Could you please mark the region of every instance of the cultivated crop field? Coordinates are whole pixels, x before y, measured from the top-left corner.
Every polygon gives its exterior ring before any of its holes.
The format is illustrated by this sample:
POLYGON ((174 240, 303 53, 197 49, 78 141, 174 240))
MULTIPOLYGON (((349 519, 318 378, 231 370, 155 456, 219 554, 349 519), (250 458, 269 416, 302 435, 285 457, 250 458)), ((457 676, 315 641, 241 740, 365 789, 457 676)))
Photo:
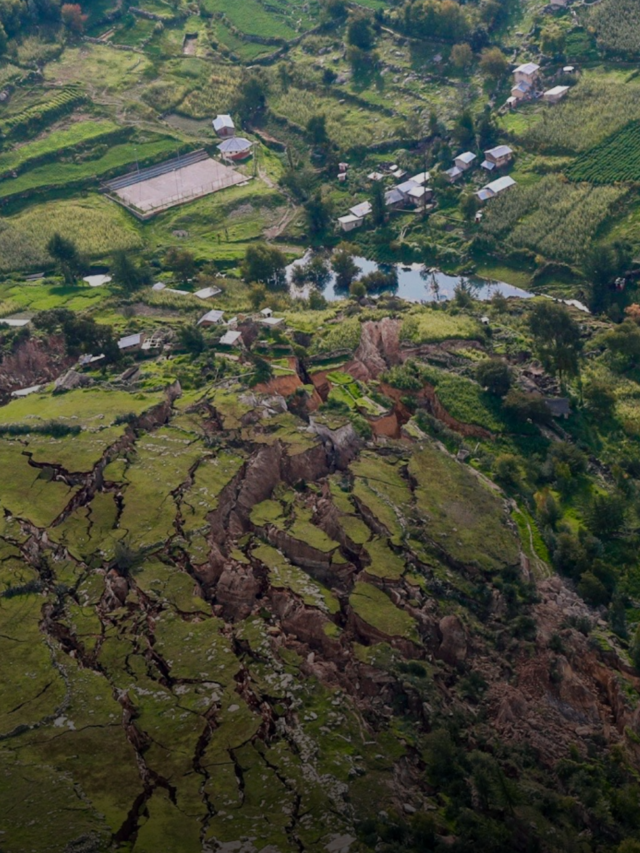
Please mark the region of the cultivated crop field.
POLYGON ((640 54, 640 5, 634 0, 603 0, 603 2, 594 5, 586 17, 587 22, 595 31, 598 46, 608 53, 620 55, 630 59, 636 57, 640 54))
POLYGON ((593 184, 610 184, 618 182, 640 182, 640 121, 634 121, 599 145, 581 155, 567 171, 567 176, 573 181, 587 181, 593 184))
POLYGON ((623 196, 625 191, 616 187, 592 187, 588 184, 567 184, 556 176, 551 175, 530 186, 518 186, 488 205, 481 227, 482 232, 499 240, 505 240, 513 246, 527 248, 546 257, 571 263, 578 263, 587 253, 598 230, 611 214, 612 209, 623 196))
POLYGON ((529 149, 544 153, 564 154, 584 151, 592 147, 617 130, 622 128, 631 120, 640 119, 640 80, 625 72, 604 72, 600 69, 584 73, 583 79, 573 88, 566 99, 560 104, 541 108, 542 118, 526 128, 521 138, 522 143, 529 149))

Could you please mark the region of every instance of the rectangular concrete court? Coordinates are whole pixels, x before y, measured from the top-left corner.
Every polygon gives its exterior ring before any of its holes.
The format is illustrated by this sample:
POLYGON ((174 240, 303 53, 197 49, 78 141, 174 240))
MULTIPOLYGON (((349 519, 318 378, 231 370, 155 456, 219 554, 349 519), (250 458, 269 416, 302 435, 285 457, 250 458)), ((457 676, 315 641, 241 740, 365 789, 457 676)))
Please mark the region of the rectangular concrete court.
POLYGON ((114 192, 126 205, 136 208, 144 213, 158 212, 185 202, 247 181, 247 177, 213 159, 209 158, 119 189, 114 192))

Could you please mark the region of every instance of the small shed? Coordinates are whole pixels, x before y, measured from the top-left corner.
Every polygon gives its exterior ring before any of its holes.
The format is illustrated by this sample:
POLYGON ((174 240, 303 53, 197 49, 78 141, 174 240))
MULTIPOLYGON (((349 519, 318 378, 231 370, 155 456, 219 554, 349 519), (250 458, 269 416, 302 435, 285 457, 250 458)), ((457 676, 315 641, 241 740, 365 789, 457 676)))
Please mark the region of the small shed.
POLYGON ((18 328, 26 326, 30 323, 30 319, 16 318, 0 318, 0 325, 4 324, 12 328, 18 328))
POLYGON ((454 166, 444 171, 444 174, 449 182, 453 183, 461 178, 463 174, 463 172, 458 166, 454 166))
POLYGON ((235 125, 231 117, 226 114, 221 115, 217 115, 213 122, 212 122, 214 130, 219 137, 223 139, 229 138, 235 136, 235 125))
POLYGON ((465 171, 473 167, 474 162, 477 158, 473 152, 468 151, 461 154, 454 158, 454 162, 456 167, 462 171, 465 171))
POLYGON ((416 186, 408 192, 408 198, 409 201, 416 206, 423 206, 433 195, 433 190, 427 187, 421 186, 416 186))
POLYGON ((118 346, 121 351, 136 351, 141 349, 144 339, 143 333, 134 333, 123 337, 118 340, 118 346))
POLYGON ((516 181, 509 176, 504 176, 488 184, 476 193, 476 195, 481 201, 485 201, 495 197, 510 188, 516 185, 516 181))
POLYGON ((224 312, 220 310, 211 310, 201 317, 198 321, 197 326, 206 326, 218 325, 222 323, 223 321, 224 312))
POLYGON ((384 178, 384 174, 380 172, 375 171, 370 173, 367 176, 368 180, 378 182, 383 180, 384 178))
POLYGON ((348 210, 353 216, 363 218, 371 214, 372 210, 372 206, 369 201, 365 201, 358 204, 348 210))
POLYGON ((262 309, 261 308, 260 314, 264 317, 270 317, 273 315, 273 311, 270 307, 266 307, 262 309))
POLYGON ((242 346, 243 344, 242 333, 238 331, 228 330, 220 339, 218 344, 225 346, 242 346))
POLYGON ((220 288, 213 287, 209 286, 198 290, 193 295, 202 300, 211 298, 221 293, 220 288))
POLYGON ((264 316, 259 322, 263 325, 271 328, 275 328, 285 325, 285 320, 281 317, 277 318, 272 316, 264 316))
POLYGON ((152 291, 156 292, 160 292, 166 289, 167 286, 163 283, 161 282, 157 282, 151 287, 152 291))
POLYGON ((524 100, 530 98, 532 93, 532 86, 524 81, 521 81, 511 88, 511 97, 518 101, 524 100))
POLYGON ((570 88, 567 86, 558 85, 544 92, 543 97, 543 101, 553 104, 558 102, 568 94, 570 88))
POLYGON ((352 214, 348 214, 337 219, 338 223, 341 230, 345 232, 349 232, 362 226, 364 221, 364 217, 359 217, 352 214))

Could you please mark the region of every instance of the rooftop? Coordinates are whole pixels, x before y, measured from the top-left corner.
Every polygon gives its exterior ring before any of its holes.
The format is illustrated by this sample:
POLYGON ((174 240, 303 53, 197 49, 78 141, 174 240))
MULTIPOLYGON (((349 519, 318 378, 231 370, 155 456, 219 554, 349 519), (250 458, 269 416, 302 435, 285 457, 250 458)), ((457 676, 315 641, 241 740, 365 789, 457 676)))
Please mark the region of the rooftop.
POLYGON ((371 202, 365 201, 351 208, 349 212, 355 216, 361 218, 370 214, 372 210, 371 202))
POLYGON ((232 119, 228 114, 217 115, 213 122, 213 126, 216 131, 227 128, 230 129, 234 129, 235 125, 232 119))
POLYGON ((121 350, 141 345, 142 341, 142 333, 135 333, 125 336, 118 340, 118 346, 121 350))
POLYGON ((531 75, 535 74, 540 68, 540 66, 533 62, 529 62, 523 64, 519 66, 515 69, 514 73, 520 73, 524 74, 531 75))
POLYGON ((223 153, 237 153, 247 151, 252 147, 253 143, 249 140, 243 137, 233 137, 222 142, 216 147, 223 153))
POLYGON ((472 152, 468 151, 458 155, 455 159, 456 161, 459 160, 466 164, 472 163, 476 159, 476 155, 472 152))
POLYGON ((241 332, 237 331, 227 331, 220 339, 219 344, 227 346, 231 346, 238 342, 238 340, 242 338, 241 332))
POLYGON ((223 319, 224 312, 220 310, 211 310, 201 317, 198 321, 198 325, 205 323, 218 323, 223 319))
POLYGON ((498 159, 507 156, 512 155, 513 151, 511 147, 507 145, 500 145, 485 151, 485 155, 488 159, 490 156, 498 159))

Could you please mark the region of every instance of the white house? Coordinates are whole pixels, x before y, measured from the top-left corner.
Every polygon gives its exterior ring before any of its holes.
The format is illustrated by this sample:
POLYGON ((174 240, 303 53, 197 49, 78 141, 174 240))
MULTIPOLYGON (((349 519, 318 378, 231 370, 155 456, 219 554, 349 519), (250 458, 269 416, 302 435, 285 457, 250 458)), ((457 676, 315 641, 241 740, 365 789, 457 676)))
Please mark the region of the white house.
POLYGON ((509 176, 504 176, 488 184, 481 189, 476 194, 480 201, 484 202, 493 198, 505 191, 516 185, 516 181, 509 176))
POLYGON ((0 318, 0 325, 4 324, 10 327, 14 328, 18 328, 26 326, 30 323, 30 319, 6 318, 0 318))
POLYGON ((401 190, 397 187, 390 190, 385 193, 385 206, 396 209, 403 207, 405 202, 405 196, 401 190))
POLYGON ((410 178, 410 181, 417 185, 422 186, 426 185, 430 180, 430 174, 427 170, 423 172, 419 173, 410 178))
POLYGON ((220 138, 227 138, 235 136, 235 124, 229 115, 223 114, 225 115, 217 115, 213 122, 212 122, 214 130, 220 138))
POLYGON ((456 167, 462 171, 466 171, 472 167, 476 159, 476 155, 469 151, 468 151, 461 154, 454 158, 454 162, 456 167))
POLYGON ((531 97, 533 93, 533 87, 529 84, 523 81, 521 81, 511 88, 511 97, 517 101, 525 100, 531 97))
POLYGON ((517 67, 514 72, 515 85, 522 82, 532 87, 535 86, 540 68, 540 66, 533 62, 528 62, 517 67))
POLYGON ((485 159, 481 165, 485 170, 490 171, 501 168, 510 163, 513 157, 513 151, 508 145, 500 145, 485 151, 485 159))
POLYGON ((277 318, 272 316, 264 316, 259 322, 263 325, 271 328, 275 328, 284 325, 285 321, 282 317, 277 318))
POLYGON ((543 97, 544 101, 553 104, 558 102, 568 94, 570 88, 567 86, 558 85, 544 92, 543 97))
POLYGON ((219 340, 219 344, 225 346, 240 346, 243 344, 242 333, 238 331, 234 331, 230 330, 225 333, 219 340))
POLYGON ((221 293, 220 288, 210 287, 205 287, 195 292, 193 295, 200 299, 206 299, 211 298, 221 293))
POLYGON ((362 226, 364 219, 363 217, 359 217, 352 214, 348 214, 337 219, 340 229, 345 232, 349 232, 362 226))
POLYGON ((201 317, 198 321, 197 325, 208 326, 221 324, 223 321, 224 312, 220 310, 211 310, 201 317))
POLYGON ((262 309, 261 308, 260 314, 264 317, 270 317, 273 315, 273 311, 270 307, 266 307, 262 309))
POLYGON ((432 197, 434 192, 430 188, 422 186, 416 186, 408 192, 408 198, 409 202, 416 206, 424 206, 432 197))
POLYGON ((444 171, 444 174, 449 182, 453 183, 459 179, 463 175, 463 171, 457 166, 454 166, 444 171))
POLYGON ((117 341, 118 346, 121 351, 139 350, 142 346, 144 339, 143 333, 135 333, 123 337, 117 341))
POLYGON ((349 211, 353 216, 363 218, 371 214, 372 210, 372 206, 369 201, 365 201, 349 209, 349 211))

